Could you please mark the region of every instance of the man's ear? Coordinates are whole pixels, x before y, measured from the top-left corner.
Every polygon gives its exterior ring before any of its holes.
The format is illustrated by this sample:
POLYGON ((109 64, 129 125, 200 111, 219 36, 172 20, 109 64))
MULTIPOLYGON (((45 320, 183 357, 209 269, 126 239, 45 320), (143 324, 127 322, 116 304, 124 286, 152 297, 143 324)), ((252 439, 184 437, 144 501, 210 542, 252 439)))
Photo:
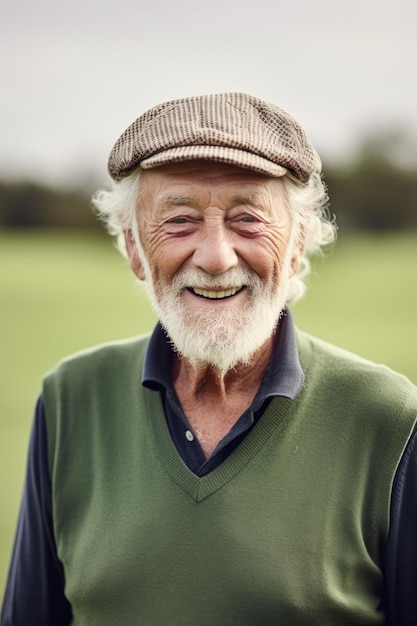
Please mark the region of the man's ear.
POLYGON ((139 258, 136 245, 131 229, 128 229, 123 232, 124 235, 126 248, 130 266, 136 277, 141 280, 145 280, 145 274, 144 269, 142 263, 139 258))
POLYGON ((300 268, 304 256, 305 248, 305 241, 304 228, 302 228, 299 236, 298 241, 294 247, 293 254, 291 260, 292 275, 296 274, 300 268))

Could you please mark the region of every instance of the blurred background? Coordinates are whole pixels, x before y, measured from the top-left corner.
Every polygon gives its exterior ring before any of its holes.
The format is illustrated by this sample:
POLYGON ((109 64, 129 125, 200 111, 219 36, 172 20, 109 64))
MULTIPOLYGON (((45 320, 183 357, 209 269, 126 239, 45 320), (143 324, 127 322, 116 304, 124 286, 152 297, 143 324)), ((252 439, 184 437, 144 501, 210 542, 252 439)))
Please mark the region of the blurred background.
POLYGON ((100 342, 149 331, 156 320, 142 291, 137 287, 128 267, 88 207, 92 190, 107 184, 106 159, 113 144, 124 129, 146 109, 161 102, 183 96, 226 91, 244 91, 271 101, 287 110, 302 123, 322 157, 332 208, 339 225, 339 242, 326 258, 315 261, 307 297, 293 311, 299 327, 398 370, 417 382, 416 332, 417 304, 417 90, 415 77, 417 4, 412 0, 353 0, 335 3, 330 0, 304 0, 291 4, 273 0, 212 0, 208 3, 186 0, 120 1, 114 5, 93 1, 15 0, 0 7, 0 378, 2 386, 0 397, 0 602, 9 560, 22 485, 32 413, 44 373, 66 354, 100 342))

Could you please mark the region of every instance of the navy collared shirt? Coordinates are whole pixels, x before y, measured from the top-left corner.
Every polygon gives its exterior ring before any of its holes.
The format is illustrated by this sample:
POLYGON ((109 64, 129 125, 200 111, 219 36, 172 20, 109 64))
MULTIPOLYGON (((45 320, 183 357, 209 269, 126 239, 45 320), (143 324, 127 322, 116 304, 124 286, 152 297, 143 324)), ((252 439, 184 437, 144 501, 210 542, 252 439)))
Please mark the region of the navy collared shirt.
POLYGON ((221 441, 207 460, 204 455, 196 435, 190 425, 178 399, 171 378, 171 364, 176 355, 167 336, 160 325, 156 327, 151 337, 145 360, 142 382, 148 388, 160 391, 163 399, 166 418, 171 435, 180 455, 188 467, 198 476, 202 476, 212 471, 235 449, 261 416, 265 410, 271 398, 278 396, 294 399, 304 380, 304 375, 299 361, 294 329, 290 312, 285 312, 280 321, 274 352, 265 371, 258 391, 251 405, 241 416, 231 429, 221 441))

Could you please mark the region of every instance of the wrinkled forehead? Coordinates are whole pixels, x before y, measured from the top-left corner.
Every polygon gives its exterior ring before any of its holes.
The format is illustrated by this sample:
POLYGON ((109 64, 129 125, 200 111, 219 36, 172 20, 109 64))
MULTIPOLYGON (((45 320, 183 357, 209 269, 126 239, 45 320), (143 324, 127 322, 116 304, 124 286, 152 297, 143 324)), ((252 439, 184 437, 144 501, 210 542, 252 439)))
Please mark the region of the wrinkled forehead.
POLYGON ((167 206, 193 204, 197 202, 204 202, 205 198, 212 198, 227 204, 252 204, 262 208, 268 208, 278 200, 281 204, 286 199, 285 188, 282 178, 271 177, 235 166, 204 161, 190 161, 142 171, 140 177, 139 190, 141 210, 146 210, 150 205, 162 209, 167 206))

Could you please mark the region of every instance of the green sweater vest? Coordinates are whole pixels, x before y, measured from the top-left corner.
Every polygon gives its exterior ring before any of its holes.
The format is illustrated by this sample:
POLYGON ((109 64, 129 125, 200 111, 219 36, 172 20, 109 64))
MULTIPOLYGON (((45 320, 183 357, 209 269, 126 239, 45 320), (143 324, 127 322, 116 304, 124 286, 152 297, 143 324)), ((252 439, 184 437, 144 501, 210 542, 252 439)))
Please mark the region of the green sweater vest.
POLYGON ((45 381, 44 387, 55 532, 58 555, 65 568, 66 594, 73 606, 74 626, 334 626, 383 624, 384 618, 378 610, 382 591, 380 554, 389 530, 390 494, 395 471, 417 415, 416 388, 404 378, 298 332, 298 345, 306 382, 294 401, 277 397, 237 450, 210 474, 198 479, 182 462, 169 435, 159 394, 140 385, 147 338, 102 346, 64 361, 45 381))

